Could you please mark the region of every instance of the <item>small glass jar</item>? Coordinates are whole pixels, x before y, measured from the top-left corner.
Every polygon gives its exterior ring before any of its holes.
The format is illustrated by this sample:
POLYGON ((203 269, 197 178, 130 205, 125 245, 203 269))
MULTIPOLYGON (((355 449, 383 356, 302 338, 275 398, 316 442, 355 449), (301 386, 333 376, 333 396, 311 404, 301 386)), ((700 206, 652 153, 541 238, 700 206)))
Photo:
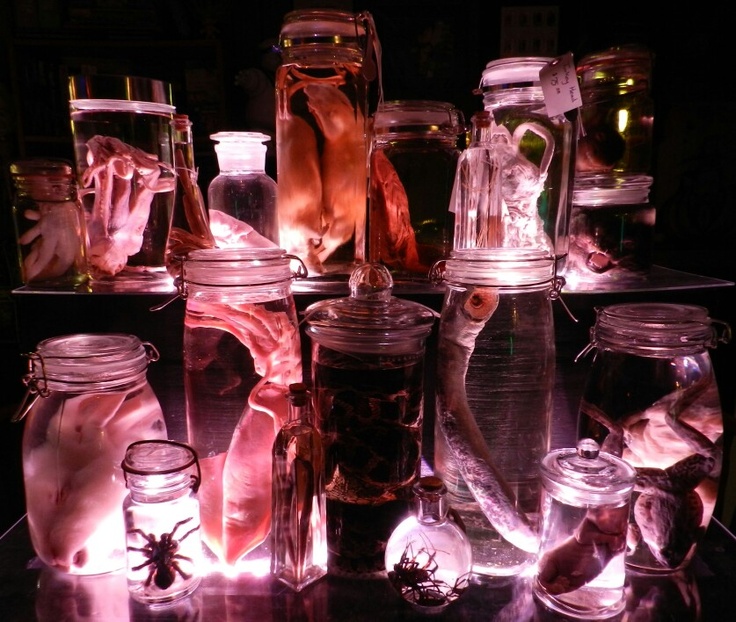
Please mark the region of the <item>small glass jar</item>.
POLYGON ((291 11, 285 15, 279 38, 283 61, 276 72, 276 142, 280 244, 286 251, 299 257, 306 265, 310 278, 348 276, 356 265, 365 259, 365 235, 368 165, 368 98, 370 81, 377 76, 376 63, 371 55, 376 38, 371 16, 364 12, 359 14, 331 9, 306 9, 291 11))
POLYGON ((200 535, 200 511, 196 494, 201 478, 196 454, 192 448, 184 444, 165 440, 157 441, 143 440, 129 444, 122 465, 129 494, 123 502, 126 536, 128 590, 134 600, 153 605, 169 603, 191 594, 201 582, 202 547, 200 535))
POLYGON ((395 279, 427 279, 432 265, 438 260, 447 258, 452 248, 454 225, 453 213, 448 209, 460 150, 459 139, 465 130, 463 113, 447 102, 401 100, 381 103, 373 117, 369 178, 368 261, 382 263, 389 267, 395 279))
POLYGON ((415 513, 402 521, 392 533, 386 546, 385 565, 389 580, 401 597, 423 613, 435 613, 441 611, 461 596, 469 586, 472 572, 472 546, 462 528, 454 522, 448 513, 447 491, 441 479, 433 476, 424 476, 413 487, 417 505, 415 513))
POLYGON ((13 213, 22 282, 26 285, 46 288, 75 289, 85 286, 89 278, 86 253, 86 234, 84 210, 78 196, 74 171, 71 163, 63 160, 37 158, 13 162, 9 168, 14 185, 13 213))
POLYGON ((651 95, 653 55, 649 49, 640 45, 623 45, 588 54, 579 60, 576 70, 580 85, 582 104, 580 111, 581 135, 578 141, 575 166, 578 177, 590 174, 608 173, 618 175, 651 175, 653 147, 654 102, 651 95))
POLYGON ((653 572, 673 572, 685 567, 691 560, 712 516, 718 492, 722 454, 723 419, 718 390, 708 349, 730 339, 730 327, 710 318, 706 309, 695 305, 656 303, 622 303, 599 308, 590 343, 581 355, 594 349, 595 353, 579 407, 578 437, 595 439, 605 451, 621 457, 637 469, 637 481, 632 503, 629 532, 630 540, 626 562, 631 569, 653 572))
POLYGON ((22 457, 27 511, 31 540, 38 557, 50 567, 72 574, 97 574, 117 570, 125 566, 125 531, 121 506, 127 493, 121 466, 126 447, 134 441, 145 439, 166 439, 167 431, 161 406, 145 376, 149 362, 159 358, 154 346, 131 335, 110 334, 79 334, 50 338, 39 343, 35 352, 29 355, 29 371, 24 379, 33 400, 19 415, 26 417, 22 446, 22 457))
POLYGON ((656 209, 648 200, 653 178, 646 176, 617 177, 604 175, 595 175, 576 180, 569 231, 570 245, 565 277, 568 285, 573 288, 587 284, 622 283, 644 277, 651 269, 656 209))
POLYGON ((554 280, 554 260, 541 250, 503 249, 454 251, 441 274, 446 288, 438 330, 434 446, 434 468, 447 487, 449 502, 462 518, 473 546, 474 574, 487 577, 519 575, 534 562, 538 546, 538 526, 541 490, 538 465, 550 449, 555 369, 555 337, 551 300, 558 295, 559 283, 554 280))
POLYGON ((311 340, 311 368, 317 426, 323 435, 325 455, 329 564, 330 572, 349 575, 382 572, 386 541, 398 521, 404 516, 420 471, 424 392, 425 347, 436 316, 432 310, 418 303, 392 296, 393 280, 386 266, 367 263, 355 269, 350 279, 350 297, 315 302, 305 310, 306 334, 311 340))
POLYGON ((219 132, 210 136, 214 143, 220 172, 210 183, 208 189, 208 207, 211 227, 219 248, 238 246, 262 247, 271 244, 278 248, 279 240, 278 217, 276 204, 277 192, 277 182, 266 174, 266 142, 270 140, 270 136, 257 132, 219 132))
POLYGON ((88 259, 93 279, 105 282, 122 290, 162 281, 170 286, 170 279, 166 270, 166 252, 174 204, 176 183, 172 123, 174 112, 171 84, 157 80, 128 76, 95 74, 69 76, 69 105, 79 193, 87 215, 88 259))
POLYGON ((630 499, 636 476, 635 470, 623 460, 601 451, 599 445, 591 439, 580 439, 576 448, 555 450, 549 453, 541 463, 541 475, 543 484, 541 540, 534 587, 535 594, 549 607, 567 616, 588 620, 597 620, 609 618, 621 612, 625 605, 625 556, 630 499))
POLYGON ((505 246, 542 249, 557 260, 557 272, 562 274, 568 249, 568 229, 575 169, 575 143, 577 136, 577 122, 570 121, 565 115, 549 116, 546 106, 539 74, 554 59, 541 57, 500 58, 489 62, 483 72, 480 86, 484 109, 492 113, 491 140, 495 145, 503 178, 501 182, 501 195, 507 214, 505 224, 505 246))
POLYGON ((240 561, 244 572, 269 574, 270 554, 265 543, 271 524, 271 455, 276 433, 286 421, 286 397, 289 384, 302 381, 302 359, 299 326, 291 285, 295 274, 291 268, 291 258, 278 248, 230 248, 226 249, 200 249, 189 253, 183 263, 180 292, 185 301, 183 355, 188 442, 198 454, 202 477, 199 495, 202 517, 202 539, 219 560, 232 567, 240 561))

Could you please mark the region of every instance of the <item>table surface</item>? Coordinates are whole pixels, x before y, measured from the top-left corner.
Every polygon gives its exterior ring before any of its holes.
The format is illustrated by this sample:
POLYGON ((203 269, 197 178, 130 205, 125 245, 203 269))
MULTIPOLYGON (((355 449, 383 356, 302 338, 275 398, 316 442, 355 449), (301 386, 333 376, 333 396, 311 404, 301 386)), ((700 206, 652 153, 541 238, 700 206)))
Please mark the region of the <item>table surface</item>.
MULTIPOLYGON (((45 567, 33 556, 25 516, 0 538, 0 617, 6 622, 114 622, 181 621, 222 622, 363 621, 420 620, 428 617, 413 610, 396 595, 385 577, 355 578, 328 576, 297 594, 269 577, 257 579, 244 576, 229 579, 219 574, 208 574, 193 595, 167 609, 153 610, 129 600, 124 573, 120 572, 90 577, 64 575, 45 567)), ((658 621, 662 620, 716 622, 733 619, 733 596, 736 591, 736 538, 714 519, 694 559, 687 571, 663 576, 627 576, 626 609, 613 620, 658 621)), ((544 608, 533 596, 529 579, 517 577, 472 584, 462 597, 433 619, 444 620, 477 620, 519 622, 557 621, 567 619, 544 608)))

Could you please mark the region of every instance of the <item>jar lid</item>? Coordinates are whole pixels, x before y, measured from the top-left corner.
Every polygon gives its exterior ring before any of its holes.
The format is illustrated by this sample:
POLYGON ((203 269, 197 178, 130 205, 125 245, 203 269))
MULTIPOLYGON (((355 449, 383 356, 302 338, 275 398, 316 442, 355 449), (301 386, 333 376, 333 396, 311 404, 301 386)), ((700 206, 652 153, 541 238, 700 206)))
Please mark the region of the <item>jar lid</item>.
POLYGON ((558 498, 562 497, 570 504, 588 503, 595 504, 621 502, 621 496, 629 494, 634 487, 636 476, 636 470, 622 459, 601 450, 599 445, 592 439, 587 438, 579 440, 575 448, 565 448, 549 452, 540 463, 544 483, 551 493, 558 498))
POLYGON ((28 159, 15 161, 11 163, 10 168, 11 175, 15 178, 22 178, 32 180, 35 178, 66 180, 74 177, 74 169, 70 161, 64 159, 48 158, 30 158, 28 159))
POLYGON ((100 388, 106 388, 128 380, 145 371, 151 358, 144 344, 135 336, 126 334, 108 333, 93 334, 89 333, 83 333, 49 338, 42 341, 37 345, 35 356, 31 356, 32 370, 36 378, 46 378, 50 389, 68 389, 70 385, 94 385, 100 388))
POLYGON ((200 467, 195 449, 184 443, 163 439, 142 440, 131 443, 127 448, 121 466, 128 487, 139 492, 146 492, 150 494, 171 492, 190 487, 196 492, 201 481, 200 467), (196 475, 192 472, 196 466, 196 475))
POLYGON ((74 75, 69 77, 70 106, 77 110, 115 110, 120 108, 121 102, 126 103, 128 107, 145 112, 171 114, 175 112, 172 87, 170 83, 148 78, 132 76, 95 74, 93 75, 74 75))
POLYGON ((265 143, 271 140, 270 136, 259 132, 226 131, 210 135, 211 139, 216 142, 215 149, 220 170, 263 170, 265 166, 267 147, 265 143))
POLYGON ((581 81, 581 89, 592 88, 601 85, 619 85, 628 90, 636 83, 642 83, 642 86, 648 86, 651 76, 653 61, 653 54, 647 47, 635 44, 610 47, 611 48, 589 54, 581 58, 577 65, 576 72, 581 81))
POLYGON ((582 175, 578 174, 575 178, 575 182, 573 194, 573 204, 584 205, 605 205, 609 204, 624 205, 648 203, 653 178, 645 175, 617 176, 601 174, 582 175))
POLYGON ((328 46, 342 48, 352 48, 358 51, 363 52, 366 33, 365 26, 356 14, 344 11, 328 9, 305 9, 291 11, 285 14, 280 33, 279 43, 282 50, 286 51, 290 48, 303 46, 308 47, 328 46))
POLYGON ((555 275, 555 261, 551 255, 541 250, 520 248, 495 248, 491 249, 468 249, 454 250, 445 264, 443 279, 451 283, 483 285, 497 287, 508 287, 541 285, 550 283, 555 275))
POLYGON ((499 87, 508 88, 518 88, 528 86, 537 86, 541 88, 540 71, 555 59, 544 57, 509 57, 488 62, 483 72, 480 86, 482 90, 494 89, 499 87))
POLYGON ((696 305, 669 303, 622 303, 596 308, 597 320, 591 332, 592 345, 630 353, 651 356, 671 356, 674 351, 680 354, 695 353, 707 347, 716 347, 719 338, 705 307, 696 305))
POLYGON ((292 278, 291 257, 284 250, 277 247, 247 248, 241 247, 199 249, 189 252, 183 260, 182 275, 184 282, 203 286, 255 286, 288 281, 292 278))
POLYGON ((437 314, 421 304, 392 296, 393 280, 388 269, 380 263, 366 263, 356 268, 349 279, 350 297, 320 301, 308 306, 304 313, 307 324, 306 332, 320 344, 339 351, 378 352, 385 351, 392 353, 415 351, 417 340, 427 339, 437 314))
POLYGON ((375 135, 407 133, 417 134, 436 135, 453 138, 463 133, 465 129, 463 113, 452 104, 445 102, 422 100, 396 100, 380 103, 373 119, 373 131, 375 135))

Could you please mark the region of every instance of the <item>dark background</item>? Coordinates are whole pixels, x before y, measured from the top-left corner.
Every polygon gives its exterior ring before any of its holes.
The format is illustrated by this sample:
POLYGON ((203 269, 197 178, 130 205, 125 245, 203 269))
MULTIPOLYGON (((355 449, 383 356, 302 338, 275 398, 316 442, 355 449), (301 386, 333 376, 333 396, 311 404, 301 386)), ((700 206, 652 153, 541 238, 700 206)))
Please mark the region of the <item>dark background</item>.
MULTIPOLYGON (((485 2, 478 0, 374 0, 316 3, 275 0, 254 3, 232 0, 5 0, 0 8, 0 34, 3 44, 0 71, 0 343, 3 362, 0 401, 0 534, 23 510, 22 489, 17 486, 21 425, 8 422, 23 394, 19 326, 19 309, 24 313, 11 291, 20 285, 11 217, 8 163, 24 156, 72 156, 64 75, 80 71, 119 72, 171 81, 178 111, 189 114, 194 123, 196 155, 202 190, 218 172, 209 134, 220 130, 265 130, 259 99, 249 95, 241 83, 244 69, 268 79, 278 58, 270 46, 276 42, 284 14, 296 6, 320 5, 371 11, 383 49, 385 99, 429 99, 453 102, 467 117, 483 107, 480 97, 473 94, 487 62, 517 52, 547 56, 573 52, 576 59, 615 44, 643 43, 655 54, 652 92, 655 103, 655 153, 651 201, 658 208, 654 260, 659 265, 731 281, 736 280, 736 192, 736 103, 732 85, 733 32, 725 4, 707 3, 677 7, 644 2, 582 3, 563 1, 555 3, 485 2), (504 8, 523 8, 527 16, 555 16, 542 37, 535 31, 513 31, 502 18, 504 8)), ((57 319, 86 311, 46 296, 43 311, 32 318, 42 334, 57 319)), ((721 319, 735 323, 733 286, 703 297, 721 319)), ((732 368, 719 370, 728 428, 733 430, 733 387, 736 375, 732 368)))

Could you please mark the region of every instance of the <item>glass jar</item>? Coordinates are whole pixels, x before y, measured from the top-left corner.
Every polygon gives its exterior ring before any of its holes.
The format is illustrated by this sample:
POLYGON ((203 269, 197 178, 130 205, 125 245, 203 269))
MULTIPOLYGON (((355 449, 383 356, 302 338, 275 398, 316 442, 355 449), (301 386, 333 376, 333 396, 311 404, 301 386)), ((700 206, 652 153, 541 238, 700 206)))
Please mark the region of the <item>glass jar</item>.
POLYGON ((306 333, 311 339, 311 367, 317 425, 324 438, 327 503, 329 566, 331 572, 350 575, 383 572, 386 540, 404 515, 420 472, 424 390, 425 348, 435 317, 433 311, 415 302, 392 297, 393 280, 387 268, 380 264, 365 264, 355 269, 350 279, 350 297, 313 302, 305 311, 306 333))
POLYGON ((447 258, 452 248, 454 219, 448 208, 459 155, 459 138, 464 132, 464 116, 454 105, 445 102, 404 100, 380 103, 373 119, 370 170, 368 232, 368 261, 385 263, 396 279, 427 279, 432 265, 438 260, 447 258))
POLYGON ((495 145, 502 173, 501 190, 505 246, 541 249, 557 260, 557 271, 562 274, 568 249, 568 228, 573 189, 577 124, 560 115, 551 118, 547 112, 539 72, 554 59, 539 57, 520 57, 495 60, 487 64, 480 83, 484 109, 492 113, 491 140, 495 145))
POLYGON ((243 572, 269 574, 270 554, 266 541, 271 525, 272 449, 276 433, 286 421, 288 385, 302 381, 301 343, 296 309, 291 287, 292 277, 291 260, 280 248, 195 249, 184 260, 180 292, 185 301, 183 355, 188 442, 198 454, 202 477, 199 493, 203 541, 222 563, 232 566, 239 563, 243 572))
POLYGON ((189 446, 172 441, 141 440, 128 445, 122 465, 129 493, 123 503, 126 533, 127 567, 127 580, 129 593, 134 600, 152 605, 169 603, 184 597, 193 592, 201 582, 202 548, 200 536, 200 513, 196 493, 201 479, 196 454, 189 446))
POLYGON ((472 570, 472 546, 462 528, 448 515, 447 490, 441 479, 433 476, 424 476, 413 486, 417 507, 415 513, 402 521, 392 533, 386 546, 385 565, 389 580, 401 597, 421 612, 428 613, 439 613, 462 595, 469 586, 472 570))
POLYGON ((276 205, 277 183, 265 173, 266 155, 266 144, 270 137, 259 132, 219 132, 210 136, 214 142, 220 172, 210 183, 208 189, 208 202, 211 227, 219 248, 235 246, 260 247, 272 245, 278 248, 279 240, 278 217, 276 205))
POLYGON ((617 175, 651 175, 653 146, 654 103, 651 94, 653 55, 649 49, 640 45, 621 45, 586 55, 578 62, 576 70, 583 104, 580 110, 580 122, 584 131, 578 141, 575 168, 579 177, 599 173, 611 173, 617 175))
POLYGON ((72 164, 64 160, 38 158, 13 162, 9 168, 14 186, 13 213, 22 282, 26 285, 46 288, 75 289, 85 285, 89 278, 86 254, 86 236, 84 211, 78 198, 76 183, 72 164))
POLYGON ((310 277, 344 274, 347 278, 355 265, 365 259, 365 231, 368 170, 367 162, 368 144, 367 131, 369 82, 377 73, 374 59, 365 55, 372 53, 375 37, 372 19, 368 13, 356 14, 332 9, 305 9, 286 13, 280 33, 282 63, 276 72, 276 142, 280 244, 288 252, 300 257, 307 267, 310 277))
POLYGON ((70 112, 79 191, 87 216, 88 256, 92 276, 95 280, 110 281, 121 289, 128 285, 133 289, 151 281, 164 280, 170 287, 170 279, 166 271, 165 257, 174 203, 176 178, 173 155, 173 129, 171 123, 175 109, 172 102, 171 85, 157 80, 125 76, 97 75, 78 75, 69 77, 70 112))
POLYGON ((449 503, 461 516, 473 545, 474 573, 483 576, 505 576, 519 574, 534 562, 538 546, 537 531, 541 490, 538 465, 549 450, 555 368, 555 339, 551 299, 558 294, 560 284, 554 280, 554 260, 539 250, 504 249, 484 250, 455 251, 444 266, 445 293, 438 331, 434 457, 434 470, 447 486, 449 503))
POLYGON ((567 283, 572 287, 585 284, 620 283, 644 277, 651 269, 656 209, 648 200, 653 178, 646 176, 617 177, 604 175, 595 175, 576 180, 569 231, 570 240, 569 253, 565 275, 567 283))
POLYGON ((688 565, 711 519, 717 496, 722 454, 723 418, 717 386, 708 349, 730 339, 730 327, 710 319, 705 308, 693 305, 657 303, 623 303, 598 308, 595 326, 591 330, 591 342, 584 352, 596 350, 578 410, 578 436, 595 439, 605 451, 621 457, 637 469, 637 482, 633 497, 629 528, 630 546, 626 558, 628 566, 639 571, 672 572, 688 565), (716 324, 722 324, 720 336, 716 324))
POLYGON ((166 439, 167 431, 160 404, 147 380, 148 363, 159 358, 154 346, 131 335, 108 333, 104 334, 79 334, 49 338, 39 343, 35 352, 29 355, 29 370, 24 379, 33 401, 18 415, 26 417, 22 446, 22 458, 27 512, 31 541, 38 557, 51 568, 73 574, 97 574, 117 570, 125 566, 125 530, 121 506, 127 492, 121 467, 126 447, 134 441, 145 439, 166 439))

